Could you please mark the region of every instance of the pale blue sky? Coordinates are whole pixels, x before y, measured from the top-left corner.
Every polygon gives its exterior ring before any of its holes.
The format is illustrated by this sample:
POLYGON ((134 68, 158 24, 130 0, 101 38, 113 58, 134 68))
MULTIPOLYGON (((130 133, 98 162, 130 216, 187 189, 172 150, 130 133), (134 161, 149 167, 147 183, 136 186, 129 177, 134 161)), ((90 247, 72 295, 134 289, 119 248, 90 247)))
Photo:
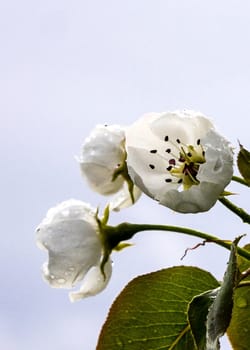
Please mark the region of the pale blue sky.
MULTIPOLYGON (((196 244, 197 240, 176 234, 156 233, 144 233, 133 239, 134 247, 113 255, 114 271, 109 287, 100 295, 72 304, 68 301, 67 291, 52 289, 41 279, 40 269, 47 256, 35 246, 35 229, 50 207, 65 199, 75 198, 90 202, 93 206, 102 205, 107 201, 89 190, 82 179, 74 156, 79 154, 82 141, 97 123, 128 124, 147 112, 187 108, 199 110, 212 117, 218 128, 236 147, 238 138, 249 149, 250 39, 250 5, 248 1, 142 0, 88 0, 61 0, 25 1, 9 0, 0 2, 0 75, 1 157, 2 233, 0 263, 2 286, 0 293, 0 345, 5 350, 94 350, 100 328, 115 297, 130 279, 139 274, 178 264, 196 265, 209 270, 218 278, 222 278, 228 255, 223 249, 208 245, 189 253, 184 262, 179 260, 186 248, 196 244)), ((133 208, 111 215, 110 224, 124 221, 173 224, 193 227, 230 239, 242 233, 247 233, 247 228, 218 203, 209 213, 194 215, 175 214, 144 196, 133 208)), ((246 194, 234 197, 235 202, 250 210, 246 194)), ((244 193, 239 186, 230 186, 235 192, 244 193)), ((225 344, 222 350, 230 348, 225 344)))

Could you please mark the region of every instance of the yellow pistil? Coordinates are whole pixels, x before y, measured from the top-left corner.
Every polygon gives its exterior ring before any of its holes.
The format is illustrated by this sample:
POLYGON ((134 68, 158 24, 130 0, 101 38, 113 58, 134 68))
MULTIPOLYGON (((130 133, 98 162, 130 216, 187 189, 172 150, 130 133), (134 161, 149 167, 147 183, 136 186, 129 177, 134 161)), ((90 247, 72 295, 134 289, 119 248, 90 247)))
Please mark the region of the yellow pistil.
POLYGON ((183 146, 181 148, 179 160, 179 167, 177 166, 173 167, 170 171, 172 175, 180 179, 184 190, 188 189, 193 185, 198 185, 199 181, 196 177, 198 173, 200 165, 206 162, 205 156, 205 152, 200 144, 195 147, 192 145, 188 145, 185 150, 183 146))

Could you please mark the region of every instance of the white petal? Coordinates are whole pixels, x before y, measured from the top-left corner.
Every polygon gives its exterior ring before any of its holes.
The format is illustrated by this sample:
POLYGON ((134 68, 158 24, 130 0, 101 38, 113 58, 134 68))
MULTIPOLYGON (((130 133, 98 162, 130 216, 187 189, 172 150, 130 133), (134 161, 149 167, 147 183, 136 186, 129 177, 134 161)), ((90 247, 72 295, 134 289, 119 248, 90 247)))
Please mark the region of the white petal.
POLYGON ((96 265, 100 258, 102 249, 100 239, 97 233, 97 224, 93 216, 94 210, 84 203, 79 201, 74 201, 70 200, 62 203, 48 212, 47 216, 38 227, 37 232, 37 243, 39 247, 48 251, 49 259, 48 263, 45 263, 43 267, 43 274, 44 278, 52 287, 59 288, 71 288, 75 283, 83 278, 91 266, 96 265))
POLYGON ((119 211, 132 205, 139 199, 142 193, 140 189, 136 186, 135 185, 133 189, 134 203, 132 203, 132 201, 131 196, 129 192, 127 183, 124 183, 123 187, 112 199, 109 203, 109 209, 112 211, 119 211))
POLYGON ((232 177, 233 173, 233 166, 232 168, 233 160, 233 153, 232 148, 227 140, 215 131, 211 129, 202 141, 202 142, 206 148, 206 163, 200 166, 199 172, 197 177, 201 182, 204 181, 216 183, 220 184, 223 190, 230 181, 232 177))
POLYGON ((39 226, 39 227, 45 224, 49 224, 53 222, 70 219, 79 219, 84 220, 90 222, 93 226, 97 227, 96 218, 95 220, 96 209, 91 207, 89 204, 79 200, 71 199, 62 202, 48 210, 46 216, 39 226))
POLYGON ((105 195, 109 195, 114 193, 118 191, 122 186, 125 180, 119 175, 114 181, 112 180, 114 173, 114 168, 109 168, 105 166, 93 163, 89 163, 85 161, 81 163, 81 171, 84 176, 88 182, 88 183, 92 190, 100 194, 105 195))
POLYGON ((218 184, 203 182, 196 186, 193 186, 189 189, 185 191, 180 192, 176 190, 172 190, 164 192, 158 199, 160 204, 164 205, 173 210, 178 212, 185 213, 192 213, 203 212, 208 210, 214 205, 218 198, 221 193, 221 188, 218 184))
POLYGON ((99 266, 94 266, 90 268, 90 269, 85 276, 85 277, 79 291, 69 293, 69 297, 71 302, 74 302, 81 299, 86 297, 93 296, 101 292, 107 285, 110 279, 112 272, 112 265, 110 260, 108 260, 104 267, 105 277, 102 273, 99 266))
POLYGON ((113 180, 113 176, 118 166, 124 162, 125 158, 125 146, 124 148, 125 133, 124 128, 117 125, 105 126, 101 125, 97 125, 95 129, 93 129, 88 138, 83 142, 81 154, 78 160, 80 165, 81 173, 93 190, 104 195, 115 193, 123 186, 123 180, 121 176, 118 176, 114 182, 113 180))
POLYGON ((200 113, 192 111, 176 111, 174 112, 170 112, 162 113, 160 117, 150 123, 150 127, 152 131, 160 140, 164 140, 166 133, 169 137, 169 138, 174 140, 178 137, 183 143, 187 144, 192 143, 195 139, 200 138, 206 133, 208 129, 213 128, 212 123, 200 113))
MULTIPOLYGON (((139 148, 127 145, 127 153, 128 171, 130 176, 135 184, 146 194, 153 198, 159 193, 166 190, 166 184, 165 179, 169 176, 166 170, 167 158, 164 159, 161 151, 158 151, 157 154, 151 154, 148 149, 143 148, 139 147, 139 148), (156 168, 152 169, 151 170, 150 165, 152 165, 156 168)), ((179 185, 173 182, 168 184, 168 189, 177 189, 179 185)))

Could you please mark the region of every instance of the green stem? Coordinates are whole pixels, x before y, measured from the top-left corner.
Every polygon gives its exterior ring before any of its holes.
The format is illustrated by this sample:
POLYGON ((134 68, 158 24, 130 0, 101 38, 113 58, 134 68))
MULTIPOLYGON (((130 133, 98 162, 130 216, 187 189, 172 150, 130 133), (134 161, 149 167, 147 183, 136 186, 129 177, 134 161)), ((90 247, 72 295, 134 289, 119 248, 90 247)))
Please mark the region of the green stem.
POLYGON ((248 183, 242 178, 237 176, 233 176, 232 179, 232 180, 248 187, 249 187, 248 183))
POLYGON ((219 201, 230 210, 233 212, 242 219, 243 222, 246 223, 250 224, 250 215, 242 208, 240 208, 238 207, 226 198, 225 197, 221 197, 220 199, 219 197, 219 201))
MULTIPOLYGON (((143 231, 150 231, 155 230, 181 233, 196 237, 201 238, 208 242, 212 242, 225 248, 231 251, 232 242, 222 240, 217 237, 208 234, 203 232, 188 228, 176 226, 169 225, 147 224, 140 224, 122 223, 115 227, 111 226, 107 226, 103 228, 109 247, 111 250, 115 247, 122 241, 130 239, 137 233, 143 231)), ((241 248, 237 247, 238 254, 246 259, 250 260, 250 252, 247 251, 241 248)))

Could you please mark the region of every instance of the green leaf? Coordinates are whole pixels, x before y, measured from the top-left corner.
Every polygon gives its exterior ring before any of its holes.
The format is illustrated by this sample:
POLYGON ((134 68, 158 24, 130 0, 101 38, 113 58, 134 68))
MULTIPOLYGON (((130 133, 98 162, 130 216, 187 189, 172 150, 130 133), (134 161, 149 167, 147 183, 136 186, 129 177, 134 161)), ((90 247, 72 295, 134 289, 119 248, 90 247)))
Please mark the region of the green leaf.
POLYGON ((249 186, 250 184, 250 152, 244 148, 240 143, 240 150, 238 154, 237 161, 238 168, 242 176, 249 186))
POLYGON ((219 349, 219 339, 226 331, 229 325, 231 318, 232 314, 233 302, 233 294, 238 280, 239 272, 237 262, 237 258, 236 247, 238 242, 242 236, 235 240, 232 244, 230 256, 227 268, 221 286, 218 290, 217 294, 209 310, 207 318, 207 337, 206 350, 212 350, 219 349))
MULTIPOLYGON (((234 296, 234 303, 231 322, 227 332, 230 342, 235 350, 249 350, 250 346, 250 286, 245 283, 250 282, 250 277, 247 277, 244 281, 245 285, 239 288, 236 288, 234 296)), ((242 272, 250 268, 250 261, 241 257, 238 258, 238 263, 240 271, 242 272)), ((249 244, 243 248, 250 251, 250 244, 249 244)))
POLYGON ((96 350, 136 350, 140 349, 147 350, 174 350, 191 350, 196 349, 187 319, 187 309, 190 302, 194 296, 202 293, 208 290, 218 287, 219 283, 209 272, 193 267, 178 266, 144 275, 136 278, 128 284, 115 301, 111 308, 110 312, 101 332, 96 350))
POLYGON ((211 290, 194 297, 189 306, 188 311, 188 318, 189 322, 196 345, 199 350, 206 350, 206 336, 207 330, 206 325, 208 312, 218 292, 219 287, 218 289, 211 290))

